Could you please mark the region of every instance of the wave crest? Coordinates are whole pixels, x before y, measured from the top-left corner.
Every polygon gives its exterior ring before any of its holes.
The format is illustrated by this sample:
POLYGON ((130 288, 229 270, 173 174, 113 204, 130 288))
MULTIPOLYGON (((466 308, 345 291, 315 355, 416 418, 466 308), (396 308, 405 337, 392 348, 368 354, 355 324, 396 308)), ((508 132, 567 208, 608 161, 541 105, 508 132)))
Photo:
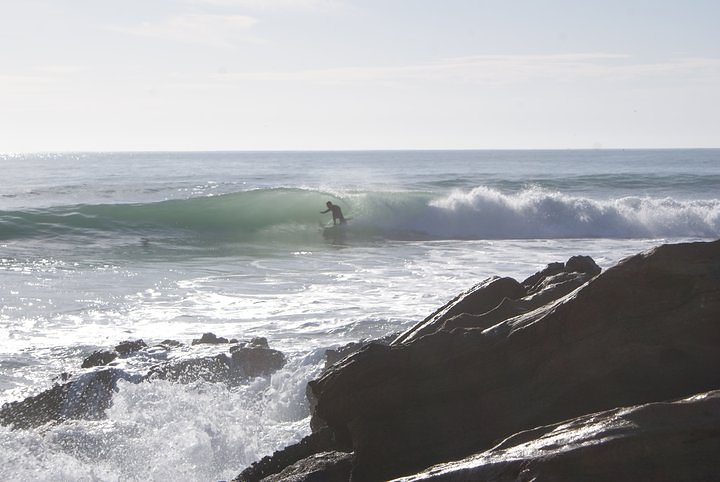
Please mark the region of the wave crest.
POLYGON ((702 200, 680 201, 669 198, 629 197, 601 200, 572 196, 539 188, 529 188, 509 195, 486 187, 479 187, 467 192, 457 191, 446 197, 430 202, 437 210, 433 224, 440 223, 440 227, 432 228, 460 238, 595 238, 600 237, 615 238, 695 236, 704 237, 714 237, 720 234, 720 200, 702 200))

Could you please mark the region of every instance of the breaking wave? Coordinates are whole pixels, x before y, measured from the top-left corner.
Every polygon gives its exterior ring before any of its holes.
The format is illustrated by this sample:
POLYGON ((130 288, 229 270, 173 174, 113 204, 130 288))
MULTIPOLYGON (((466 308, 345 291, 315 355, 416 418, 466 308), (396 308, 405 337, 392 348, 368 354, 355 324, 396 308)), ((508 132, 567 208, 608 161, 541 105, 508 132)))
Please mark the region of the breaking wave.
POLYGON ((328 199, 338 203, 351 220, 346 227, 336 230, 347 237, 362 240, 382 239, 399 240, 604 238, 683 237, 720 237, 720 199, 678 200, 670 198, 626 197, 599 200, 570 195, 539 188, 528 188, 508 194, 485 186, 443 195, 427 192, 356 192, 337 194, 307 189, 264 189, 207 197, 134 204, 108 204, 61 206, 51 208, 0 212, 0 240, 60 237, 81 237, 165 239, 177 244, 198 245, 233 242, 286 243, 297 244, 323 241, 323 228, 330 221, 329 214, 319 214, 328 199))

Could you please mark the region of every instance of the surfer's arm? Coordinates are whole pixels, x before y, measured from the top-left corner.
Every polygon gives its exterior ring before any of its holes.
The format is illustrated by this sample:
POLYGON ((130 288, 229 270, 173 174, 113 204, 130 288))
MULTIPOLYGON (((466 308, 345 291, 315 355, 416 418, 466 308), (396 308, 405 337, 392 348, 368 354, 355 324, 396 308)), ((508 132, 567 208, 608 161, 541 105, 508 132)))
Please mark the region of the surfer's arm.
POLYGON ((324 211, 319 212, 322 214, 327 213, 331 210, 329 209, 328 209, 324 211))

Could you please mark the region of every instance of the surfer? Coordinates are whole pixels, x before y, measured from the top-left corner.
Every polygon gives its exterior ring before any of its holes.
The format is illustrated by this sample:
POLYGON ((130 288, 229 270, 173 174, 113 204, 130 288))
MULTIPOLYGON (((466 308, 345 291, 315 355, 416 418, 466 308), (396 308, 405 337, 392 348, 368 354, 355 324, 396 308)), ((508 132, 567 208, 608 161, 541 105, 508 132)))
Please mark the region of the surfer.
POLYGON ((341 209, 338 205, 334 205, 331 201, 327 201, 326 205, 328 209, 321 212, 322 214, 332 212, 333 220, 333 225, 337 225, 336 224, 338 220, 340 224, 345 224, 346 221, 342 213, 341 209))

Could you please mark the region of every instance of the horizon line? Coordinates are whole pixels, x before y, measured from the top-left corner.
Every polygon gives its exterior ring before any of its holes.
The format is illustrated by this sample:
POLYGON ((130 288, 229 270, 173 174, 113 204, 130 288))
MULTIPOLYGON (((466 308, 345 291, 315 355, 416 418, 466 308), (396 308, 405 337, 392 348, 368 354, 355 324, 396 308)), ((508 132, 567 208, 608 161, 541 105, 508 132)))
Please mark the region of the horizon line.
POLYGON ((326 148, 282 149, 155 149, 115 149, 99 150, 95 149, 79 150, 36 150, 0 151, 0 156, 56 154, 90 154, 113 153, 122 154, 145 153, 256 153, 325 152, 436 152, 507 151, 649 151, 672 150, 713 150, 720 149, 719 147, 578 147, 510 148, 504 146, 497 148, 326 148))

